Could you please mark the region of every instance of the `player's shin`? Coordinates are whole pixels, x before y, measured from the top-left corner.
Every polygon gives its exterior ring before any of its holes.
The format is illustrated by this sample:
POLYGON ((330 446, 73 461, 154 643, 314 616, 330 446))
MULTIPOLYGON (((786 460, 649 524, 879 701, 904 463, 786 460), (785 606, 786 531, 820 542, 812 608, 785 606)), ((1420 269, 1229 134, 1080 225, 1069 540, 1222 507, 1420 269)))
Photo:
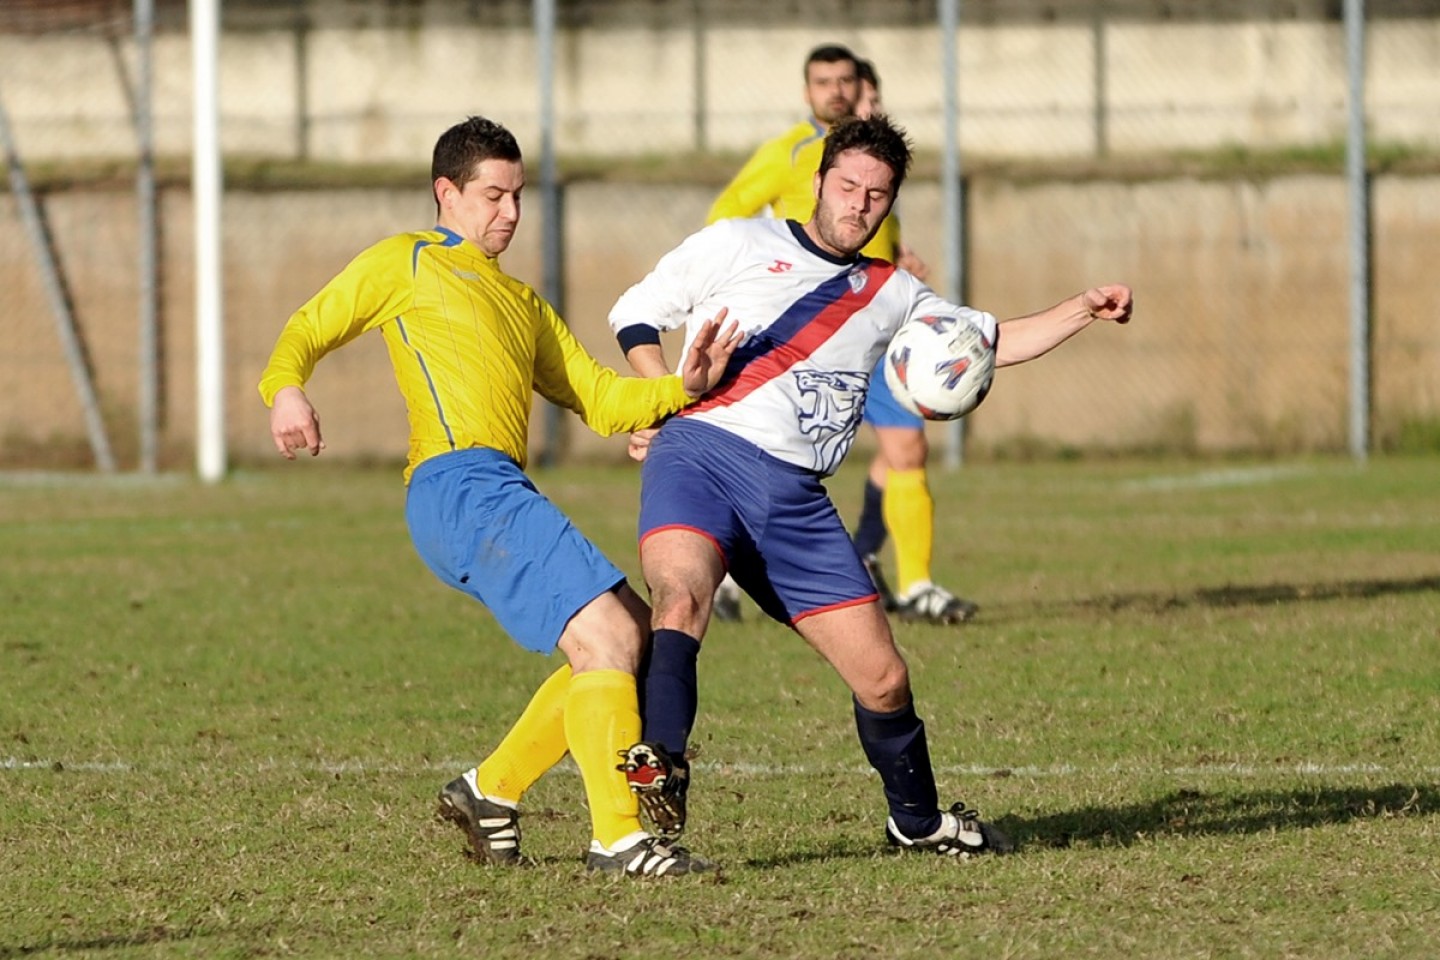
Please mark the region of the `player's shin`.
POLYGON ((570 752, 581 773, 591 813, 593 837, 607 848, 613 848, 618 841, 641 830, 636 799, 628 787, 624 774, 616 769, 615 757, 639 739, 641 727, 634 676, 618 670, 593 670, 573 676, 570 682, 564 721, 570 752))
POLYGON ((655 630, 648 656, 642 667, 639 681, 644 740, 662 745, 671 756, 683 759, 698 710, 697 661, 701 646, 697 639, 681 631, 669 629, 655 630))
POLYGON ((933 833, 941 823, 938 795, 923 722, 916 713, 913 703, 893 712, 882 713, 869 710, 855 700, 854 707, 858 735, 867 758, 882 780, 892 820, 906 835, 919 837, 933 833))
POLYGON ((498 746, 476 769, 476 785, 485 796, 518 803, 527 789, 563 758, 568 748, 564 719, 571 679, 571 667, 563 665, 544 681, 512 728, 498 746))
POLYGON ((895 546, 899 595, 903 596, 916 582, 930 580, 934 530, 934 502, 928 487, 925 469, 893 470, 888 473, 883 504, 884 516, 895 546))

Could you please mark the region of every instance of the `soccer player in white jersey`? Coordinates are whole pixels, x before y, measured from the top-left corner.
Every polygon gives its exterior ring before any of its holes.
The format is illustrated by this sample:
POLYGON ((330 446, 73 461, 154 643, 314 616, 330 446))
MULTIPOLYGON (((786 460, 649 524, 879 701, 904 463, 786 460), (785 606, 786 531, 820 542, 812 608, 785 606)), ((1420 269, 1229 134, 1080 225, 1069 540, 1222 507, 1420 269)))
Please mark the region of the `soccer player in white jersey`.
POLYGON ((688 339, 705 319, 724 309, 745 336, 716 389, 658 429, 633 435, 631 455, 644 460, 639 525, 641 567, 653 599, 654 644, 641 676, 643 739, 628 751, 622 764, 644 810, 663 834, 675 837, 684 828, 689 774, 685 751, 696 714, 696 663, 716 587, 727 570, 767 615, 790 626, 830 663, 851 689, 859 739, 869 762, 880 775, 890 813, 884 830, 891 845, 949 855, 1008 852, 1012 841, 962 803, 941 809, 924 727, 912 701, 907 665, 897 648, 873 583, 822 483, 845 458, 859 425, 869 380, 891 335, 906 319, 946 315, 998 338, 998 367, 1037 358, 1099 319, 1125 323, 1131 315, 1132 291, 1120 283, 1095 287, 1036 313, 999 324, 987 313, 948 302, 904 270, 858 254, 889 212, 910 164, 907 135, 882 115, 832 126, 814 182, 816 206, 808 221, 731 218, 690 236, 616 302, 609 319, 629 362, 641 375, 658 376, 668 372, 659 332, 685 326, 688 339))

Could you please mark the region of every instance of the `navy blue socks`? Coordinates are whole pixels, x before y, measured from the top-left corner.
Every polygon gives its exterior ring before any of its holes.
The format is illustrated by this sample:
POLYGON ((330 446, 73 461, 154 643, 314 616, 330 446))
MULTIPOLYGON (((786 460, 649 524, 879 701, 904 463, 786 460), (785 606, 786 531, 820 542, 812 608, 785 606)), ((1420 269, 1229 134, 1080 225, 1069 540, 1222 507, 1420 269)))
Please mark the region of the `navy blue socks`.
POLYGON ((867 478, 860 517, 852 538, 857 552, 862 558, 878 553, 883 545, 886 537, 886 531, 883 514, 883 490, 867 478))
POLYGON ((854 707, 858 735, 868 760, 881 777, 891 816, 899 830, 909 838, 927 837, 938 829, 942 821, 938 804, 938 794, 930 759, 923 721, 918 717, 912 703, 892 713, 877 713, 864 708, 856 699, 854 707))
POLYGON ((698 709, 697 662, 701 644, 696 638, 677 630, 659 629, 654 632, 649 653, 641 668, 638 684, 642 719, 642 738, 647 741, 659 743, 675 758, 683 759, 698 709))

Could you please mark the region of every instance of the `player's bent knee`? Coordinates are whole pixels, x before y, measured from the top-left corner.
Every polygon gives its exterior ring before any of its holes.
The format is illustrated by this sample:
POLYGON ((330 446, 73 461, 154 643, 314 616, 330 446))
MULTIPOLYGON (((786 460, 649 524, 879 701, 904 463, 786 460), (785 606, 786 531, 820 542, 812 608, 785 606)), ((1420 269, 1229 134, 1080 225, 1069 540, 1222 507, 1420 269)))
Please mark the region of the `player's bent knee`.
POLYGON ((576 674, 594 670, 617 670, 634 675, 638 669, 643 650, 643 635, 638 631, 586 633, 567 629, 559 645, 562 652, 566 655, 572 670, 576 674))
POLYGON ((697 637, 702 627, 708 620, 713 602, 713 589, 706 593, 698 593, 682 584, 652 586, 652 599, 655 613, 652 622, 658 627, 681 630, 697 637))
POLYGON ((650 628, 652 610, 648 603, 642 598, 627 584, 623 584, 614 592, 625 609, 642 633, 647 632, 650 628))
POLYGON ((572 617, 561 636, 558 646, 566 655, 574 672, 602 669, 613 669, 634 673, 638 667, 644 648, 647 626, 643 618, 638 619, 628 605, 613 593, 607 593, 595 599, 572 617))
POLYGON ((907 669, 902 661, 863 679, 855 684, 852 691, 863 706, 877 712, 891 712, 901 709, 910 703, 912 698, 907 669))

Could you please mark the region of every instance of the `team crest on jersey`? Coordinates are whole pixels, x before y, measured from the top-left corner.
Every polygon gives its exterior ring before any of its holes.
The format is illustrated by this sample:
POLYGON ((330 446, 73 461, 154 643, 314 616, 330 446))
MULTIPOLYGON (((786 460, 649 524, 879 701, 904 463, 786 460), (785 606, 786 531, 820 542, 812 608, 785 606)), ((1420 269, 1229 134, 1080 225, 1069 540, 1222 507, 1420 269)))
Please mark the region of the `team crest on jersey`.
POLYGON ((847 278, 851 289, 854 294, 858 294, 864 290, 868 282, 868 274, 863 267, 857 267, 850 272, 847 278))
POLYGON ((769 272, 778 274, 786 272, 792 269, 793 264, 782 260, 776 259, 771 266, 767 268, 769 272))
POLYGON ((800 428, 813 442, 814 456, 813 469, 828 475, 838 468, 848 452, 859 425, 869 380, 868 373, 856 372, 803 370, 793 372, 803 401, 800 410, 800 428))

